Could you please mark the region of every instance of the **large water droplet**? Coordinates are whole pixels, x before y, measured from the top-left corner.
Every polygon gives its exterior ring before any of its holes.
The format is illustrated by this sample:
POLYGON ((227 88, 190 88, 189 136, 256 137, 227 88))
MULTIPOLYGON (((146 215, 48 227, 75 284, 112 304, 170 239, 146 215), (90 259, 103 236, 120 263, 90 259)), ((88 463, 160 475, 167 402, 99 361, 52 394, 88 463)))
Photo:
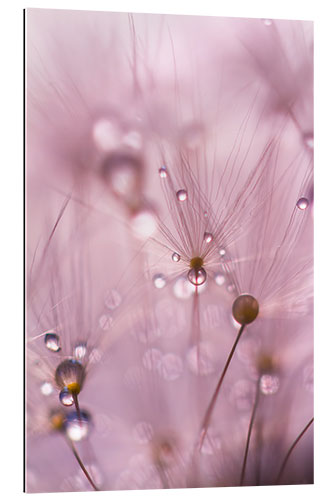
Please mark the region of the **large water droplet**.
POLYGON ((132 218, 131 223, 131 227, 135 236, 139 239, 143 240, 150 237, 155 231, 157 227, 157 221, 155 213, 151 210, 147 209, 142 209, 135 214, 132 218))
POLYGON ((62 389, 59 394, 59 399, 62 405, 63 404, 65 406, 72 406, 74 403, 74 398, 72 393, 66 387, 62 389))
POLYGON ((86 356, 87 352, 87 346, 85 342, 80 342, 82 343, 79 343, 75 346, 73 354, 76 359, 81 360, 86 356))
POLYGON ((181 189, 177 191, 176 196, 178 200, 178 201, 183 202, 187 200, 187 191, 185 189, 181 189))
POLYGON ((296 207, 301 210, 306 210, 309 204, 308 198, 302 197, 297 201, 296 207))
POLYGON ((267 374, 265 374, 261 376, 260 381, 260 388, 261 392, 265 395, 271 395, 275 394, 278 390, 280 385, 279 378, 279 377, 267 374))
POLYGON ((55 352, 59 352, 61 349, 60 343, 60 339, 58 335, 54 333, 47 333, 44 338, 44 341, 47 348, 51 351, 55 352))
POLYGON ((168 174, 166 166, 162 166, 159 170, 159 174, 160 178, 164 179, 165 178, 166 178, 168 174))
POLYGON ((41 386, 40 388, 41 392, 44 396, 48 396, 52 394, 53 392, 53 385, 49 382, 44 382, 41 386))
POLYGON ((172 255, 172 260, 175 262, 179 262, 180 260, 180 255, 176 252, 175 251, 172 255))
POLYGON ((188 273, 188 278, 191 283, 196 286, 200 286, 200 285, 204 284, 207 278, 207 274, 204 268, 194 269, 193 267, 188 273))
POLYGON ((204 241, 207 243, 211 243, 213 241, 213 237, 212 233, 208 232, 205 232, 204 235, 204 241))
POLYGON ((162 274, 157 274, 153 277, 153 281, 155 288, 160 289, 164 288, 165 287, 167 282, 166 281, 166 277, 162 274))
POLYGON ((68 413, 64 424, 66 433, 68 437, 71 441, 80 441, 88 436, 89 431, 91 422, 91 419, 88 413, 84 411, 80 411, 80 419, 76 411, 68 413))

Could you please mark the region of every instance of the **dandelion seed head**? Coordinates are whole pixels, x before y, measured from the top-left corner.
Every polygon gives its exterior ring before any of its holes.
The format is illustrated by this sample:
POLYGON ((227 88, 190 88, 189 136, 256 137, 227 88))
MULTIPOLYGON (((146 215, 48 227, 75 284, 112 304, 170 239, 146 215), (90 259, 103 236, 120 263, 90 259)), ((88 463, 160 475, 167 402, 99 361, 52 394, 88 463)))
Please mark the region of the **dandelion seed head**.
POLYGON ((72 394, 79 394, 82 388, 85 377, 85 370, 82 364, 78 361, 74 359, 67 359, 60 363, 57 368, 55 374, 55 381, 58 387, 61 389, 67 388, 72 394))
POLYGON ((238 323, 242 325, 246 325, 251 323, 257 318, 259 311, 259 305, 257 300, 252 296, 248 294, 243 294, 238 296, 234 302, 232 308, 232 313, 234 318, 238 323))

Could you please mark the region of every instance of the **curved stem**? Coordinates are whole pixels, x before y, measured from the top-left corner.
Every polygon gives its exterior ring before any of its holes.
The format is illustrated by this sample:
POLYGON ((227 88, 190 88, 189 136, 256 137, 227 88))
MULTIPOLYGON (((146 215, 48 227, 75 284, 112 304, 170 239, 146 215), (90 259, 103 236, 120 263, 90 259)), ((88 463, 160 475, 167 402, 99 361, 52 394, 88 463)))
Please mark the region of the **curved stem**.
POLYGON ((260 393, 260 378, 257 383, 256 390, 255 401, 254 403, 250 421, 248 431, 246 444, 243 461, 240 479, 240 486, 242 486, 244 481, 245 473, 246 466, 249 448, 252 431, 255 417, 258 406, 260 393))
POLYGON ((246 325, 242 325, 239 331, 236 339, 230 352, 226 363, 217 385, 210 402, 205 414, 201 427, 201 429, 198 446, 198 450, 200 451, 202 447, 204 440, 206 436, 211 417, 215 406, 219 391, 220 391, 222 384, 230 363, 238 343, 246 325))
POLYGON ((290 447, 284 460, 281 466, 275 482, 275 484, 279 484, 280 481, 284 471, 285 467, 290 456, 293 450, 296 446, 300 440, 314 421, 314 420, 313 416, 308 423, 301 432, 295 440, 290 447))
POLYGON ((99 491, 99 489, 95 484, 86 468, 85 467, 75 447, 73 442, 69 439, 67 439, 67 442, 73 453, 81 469, 85 475, 90 484, 95 491, 99 491))

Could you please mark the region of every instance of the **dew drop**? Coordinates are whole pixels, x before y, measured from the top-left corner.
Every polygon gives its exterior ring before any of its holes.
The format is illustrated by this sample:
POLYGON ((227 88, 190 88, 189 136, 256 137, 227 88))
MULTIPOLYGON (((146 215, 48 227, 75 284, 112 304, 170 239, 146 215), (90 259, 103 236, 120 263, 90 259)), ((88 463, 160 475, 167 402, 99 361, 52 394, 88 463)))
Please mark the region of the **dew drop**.
POLYGON ((62 389, 59 394, 59 399, 62 405, 67 406, 72 406, 74 402, 73 394, 72 394, 66 387, 62 389))
POLYGON ((49 382, 45 382, 41 385, 40 390, 41 392, 44 396, 48 396, 52 394, 53 392, 53 387, 51 383, 49 382))
POLYGON ((224 257, 226 253, 226 250, 222 248, 220 248, 219 251, 219 255, 222 257, 224 257))
POLYGON ((188 279, 193 285, 198 286, 204 284, 207 278, 207 274, 204 268, 201 268, 197 269, 193 268, 189 270, 188 275, 188 279))
POLYGON ((65 431, 68 437, 72 441, 80 441, 88 436, 89 431, 91 423, 91 419, 88 413, 82 410, 79 419, 77 412, 73 411, 68 414, 65 421, 64 425, 65 427, 65 431))
POLYGON ((175 262, 179 262, 180 260, 180 255, 176 252, 175 251, 172 255, 172 260, 175 262))
POLYGON ((167 169, 165 166, 163 166, 158 170, 160 178, 164 179, 165 178, 166 178, 168 174, 167 169))
POLYGON ((204 241, 207 243, 211 243, 213 240, 213 235, 211 233, 207 232, 205 232, 204 235, 204 241))
POLYGON ((153 281, 155 288, 160 289, 164 288, 166 285, 166 277, 162 274, 157 274, 153 277, 153 281))
POLYGON ((178 201, 183 202, 187 200, 187 191, 185 189, 181 189, 177 191, 176 196, 178 200, 178 201))
POLYGON ((61 349, 59 336, 57 334, 53 333, 47 333, 44 338, 44 341, 46 346, 50 351, 55 352, 59 352, 61 349))
POLYGON ((297 201, 296 207, 301 210, 306 210, 309 204, 308 198, 302 197, 297 201))
POLYGON ((81 342, 76 345, 74 349, 74 353, 73 353, 75 358, 81 360, 86 356, 87 352, 87 346, 85 342, 81 342))
POLYGON ((271 395, 275 394, 278 390, 280 385, 279 378, 276 376, 271 375, 267 374, 265 374, 261 376, 260 381, 260 388, 261 392, 265 395, 271 395))
POLYGON ((155 213, 151 210, 147 209, 142 209, 135 214, 132 218, 131 223, 131 227, 135 236, 139 239, 143 240, 150 237, 155 231, 157 227, 157 222, 155 213))
POLYGON ((190 298, 193 294, 195 290, 195 289, 189 281, 189 280, 184 277, 180 277, 175 283, 173 288, 173 292, 176 298, 182 299, 186 299, 190 298))
POLYGON ((119 292, 115 289, 110 289, 106 291, 104 300, 105 306, 109 309, 113 310, 117 308, 121 303, 122 302, 122 298, 119 292))
POLYGON ((214 278, 216 285, 221 286, 225 283, 225 278, 223 274, 219 272, 215 274, 214 278))

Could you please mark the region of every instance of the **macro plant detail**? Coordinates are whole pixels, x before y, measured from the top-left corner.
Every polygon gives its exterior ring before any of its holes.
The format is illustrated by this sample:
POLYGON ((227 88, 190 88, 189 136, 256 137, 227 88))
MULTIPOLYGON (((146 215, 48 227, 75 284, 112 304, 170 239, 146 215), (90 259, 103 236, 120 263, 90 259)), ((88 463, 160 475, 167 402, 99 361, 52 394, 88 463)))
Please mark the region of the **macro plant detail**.
POLYGON ((26 490, 32 492, 185 488, 313 483, 313 91, 312 22, 31 9, 26 12, 26 325, 26 490))

